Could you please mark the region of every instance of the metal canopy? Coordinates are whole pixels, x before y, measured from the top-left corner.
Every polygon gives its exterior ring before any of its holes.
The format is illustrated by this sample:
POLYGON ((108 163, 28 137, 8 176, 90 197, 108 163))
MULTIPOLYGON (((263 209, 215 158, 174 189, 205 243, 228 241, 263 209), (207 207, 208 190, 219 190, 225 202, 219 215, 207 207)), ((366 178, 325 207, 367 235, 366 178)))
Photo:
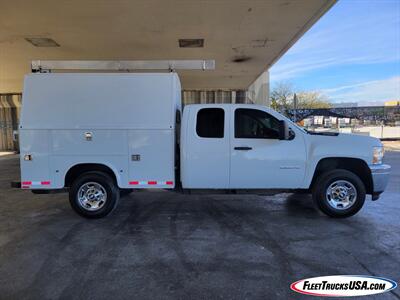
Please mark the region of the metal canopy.
POLYGON ((36 60, 96 60, 105 61, 128 60, 206 60, 211 59, 216 61, 215 70, 206 72, 195 70, 177 70, 184 90, 246 90, 265 71, 275 62, 334 4, 337 0, 220 0, 214 1, 184 0, 128 0, 59 0, 55 1, 9 0, 0 0, 1 13, 0 30, 0 93, 23 91, 23 75, 31 72, 31 61, 36 60), (184 46, 179 40, 202 40, 201 43, 184 46))
POLYGON ((31 65, 32 72, 47 72, 55 70, 90 70, 113 71, 125 71, 127 72, 137 70, 215 70, 215 60, 132 60, 110 61, 102 61, 90 60, 86 61, 76 60, 37 60, 32 62, 31 65))

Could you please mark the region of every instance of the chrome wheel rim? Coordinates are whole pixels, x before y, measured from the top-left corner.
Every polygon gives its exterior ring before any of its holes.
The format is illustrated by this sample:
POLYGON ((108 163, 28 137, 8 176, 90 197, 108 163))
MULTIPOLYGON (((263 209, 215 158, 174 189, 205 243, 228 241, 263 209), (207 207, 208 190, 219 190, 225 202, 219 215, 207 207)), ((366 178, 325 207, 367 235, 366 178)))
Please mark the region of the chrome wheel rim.
POLYGON ((330 184, 326 192, 326 199, 329 205, 333 208, 339 210, 344 210, 350 208, 355 202, 357 198, 357 191, 355 187, 351 182, 344 180, 337 180, 330 184))
POLYGON ((96 182, 87 182, 80 187, 78 191, 78 199, 80 206, 86 210, 91 211, 96 211, 102 208, 105 204, 107 200, 107 193, 104 187, 100 184, 96 182))

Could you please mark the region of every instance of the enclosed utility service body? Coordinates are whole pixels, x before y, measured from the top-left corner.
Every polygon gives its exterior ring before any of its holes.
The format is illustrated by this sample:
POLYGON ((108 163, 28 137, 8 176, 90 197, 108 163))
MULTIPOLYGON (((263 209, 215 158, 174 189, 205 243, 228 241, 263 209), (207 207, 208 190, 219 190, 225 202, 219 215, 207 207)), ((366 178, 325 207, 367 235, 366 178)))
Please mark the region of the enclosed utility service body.
POLYGON ((20 126, 22 187, 34 189, 59 189, 68 186, 69 172, 80 165, 98 164, 110 169, 114 175, 119 188, 174 188, 175 182, 174 173, 176 116, 181 110, 181 91, 179 79, 176 73, 142 74, 89 74, 47 73, 27 75, 25 79, 20 126), (28 153, 33 159, 28 161, 23 158, 28 153))
POLYGON ((244 190, 257 192, 261 190, 300 190, 312 192, 314 200, 320 209, 332 217, 346 217, 355 213, 363 206, 366 194, 371 194, 375 200, 386 187, 390 166, 382 164, 383 150, 381 142, 376 138, 342 134, 318 134, 306 131, 275 111, 263 106, 244 104, 210 104, 186 105, 182 115, 180 82, 176 72, 166 73, 44 73, 27 75, 25 79, 20 129, 21 161, 21 187, 39 192, 69 188, 71 206, 80 214, 87 217, 101 217, 113 210, 119 198, 119 189, 141 189, 156 188, 182 190, 203 189, 236 191, 244 190))

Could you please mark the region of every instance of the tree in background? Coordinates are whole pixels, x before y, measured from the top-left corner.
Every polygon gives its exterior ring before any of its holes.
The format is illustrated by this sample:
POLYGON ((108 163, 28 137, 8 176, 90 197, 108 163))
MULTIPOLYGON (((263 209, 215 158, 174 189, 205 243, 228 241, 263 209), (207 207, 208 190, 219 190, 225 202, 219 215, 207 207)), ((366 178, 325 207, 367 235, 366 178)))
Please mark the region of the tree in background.
POLYGON ((280 111, 284 111, 285 110, 293 107, 293 103, 294 89, 293 84, 292 84, 288 82, 278 82, 272 90, 270 94, 271 106, 274 110, 280 111))
POLYGON ((317 91, 313 91, 309 92, 302 92, 296 93, 298 101, 298 102, 297 108, 312 109, 327 108, 331 108, 332 106, 329 101, 327 96, 317 91))
POLYGON ((292 83, 288 82, 278 82, 272 90, 270 94, 271 104, 271 108, 283 112, 289 109, 293 109, 294 107, 293 99, 295 93, 297 97, 297 108, 310 109, 324 108, 328 108, 332 107, 329 101, 327 96, 317 91, 312 91, 308 92, 304 91, 296 91, 294 88, 292 83))

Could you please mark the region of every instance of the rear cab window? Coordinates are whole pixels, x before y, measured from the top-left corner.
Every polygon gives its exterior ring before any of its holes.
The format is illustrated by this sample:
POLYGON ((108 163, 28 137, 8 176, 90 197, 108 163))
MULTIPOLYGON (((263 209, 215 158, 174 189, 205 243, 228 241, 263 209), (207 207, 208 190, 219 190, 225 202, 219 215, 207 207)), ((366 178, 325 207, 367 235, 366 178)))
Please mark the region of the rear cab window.
POLYGON ((202 138, 224 138, 224 132, 225 114, 224 109, 220 108, 204 108, 199 110, 197 114, 196 131, 197 135, 202 138))

